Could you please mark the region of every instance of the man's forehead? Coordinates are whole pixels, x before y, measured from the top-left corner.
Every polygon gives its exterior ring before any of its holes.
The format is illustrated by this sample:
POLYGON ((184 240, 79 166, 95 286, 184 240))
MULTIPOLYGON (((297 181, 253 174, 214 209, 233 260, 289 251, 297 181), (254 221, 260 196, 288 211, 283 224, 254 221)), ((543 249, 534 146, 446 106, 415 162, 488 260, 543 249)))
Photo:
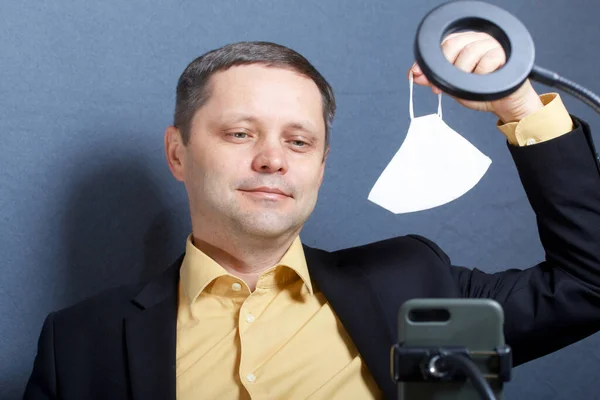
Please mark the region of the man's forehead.
POLYGON ((207 93, 208 97, 206 107, 210 109, 211 117, 223 123, 230 123, 245 122, 254 123, 265 117, 278 119, 290 127, 296 129, 314 133, 325 130, 322 109, 323 104, 321 95, 315 83, 309 78, 289 69, 263 66, 254 64, 232 67, 227 70, 215 73, 209 82, 207 93), (290 76, 301 78, 304 82, 309 81, 315 89, 304 87, 303 91, 278 90, 269 84, 273 82, 275 86, 282 82, 283 78, 287 78, 289 83, 290 76), (264 88, 264 98, 260 92, 264 88), (283 105, 290 105, 290 107, 280 107, 283 105), (242 70, 246 68, 247 73, 242 70))

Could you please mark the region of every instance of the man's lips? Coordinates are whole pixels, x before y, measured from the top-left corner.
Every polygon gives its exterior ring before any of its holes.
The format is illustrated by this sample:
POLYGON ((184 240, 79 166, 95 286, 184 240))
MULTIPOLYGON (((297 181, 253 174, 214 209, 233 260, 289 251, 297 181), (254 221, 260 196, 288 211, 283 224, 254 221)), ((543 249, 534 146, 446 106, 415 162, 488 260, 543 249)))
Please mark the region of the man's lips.
POLYGON ((279 196, 292 197, 292 196, 278 188, 262 187, 257 187, 259 188, 246 189, 242 189, 242 191, 259 195, 263 194, 266 196, 279 196))

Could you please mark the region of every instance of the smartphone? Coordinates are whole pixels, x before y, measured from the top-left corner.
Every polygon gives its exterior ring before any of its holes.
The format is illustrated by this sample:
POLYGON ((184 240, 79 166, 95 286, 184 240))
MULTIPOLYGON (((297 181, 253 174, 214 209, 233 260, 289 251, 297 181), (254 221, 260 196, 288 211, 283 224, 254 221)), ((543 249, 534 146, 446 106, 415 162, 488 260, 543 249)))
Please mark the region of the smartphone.
MULTIPOLYGON (((503 329, 504 317, 502 307, 496 301, 489 299, 413 299, 404 303, 399 310, 398 327, 398 341, 402 346, 417 347, 464 347, 470 352, 481 355, 490 354, 505 345, 503 329)), ((461 382, 427 381, 407 381, 398 383, 398 400, 480 400, 481 396, 468 379, 461 382)), ((477 362, 475 355, 473 360, 481 370, 497 399, 503 399, 503 380, 494 377, 490 370, 486 370, 489 364, 477 362)))

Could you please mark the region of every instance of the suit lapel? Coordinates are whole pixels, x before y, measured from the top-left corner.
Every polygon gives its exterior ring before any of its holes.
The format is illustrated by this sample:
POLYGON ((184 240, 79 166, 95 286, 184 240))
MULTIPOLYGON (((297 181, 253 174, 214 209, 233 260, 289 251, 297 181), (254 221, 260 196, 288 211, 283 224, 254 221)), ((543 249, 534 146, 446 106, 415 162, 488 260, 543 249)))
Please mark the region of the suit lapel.
POLYGON ((147 284, 132 301, 141 311, 125 319, 125 335, 131 391, 133 400, 176 400, 176 382, 175 369, 176 345, 177 288, 182 257, 162 274, 147 284))
POLYGON ((352 339, 378 385, 383 392, 386 398, 393 399, 397 398, 397 388, 391 379, 390 368, 390 351, 393 341, 391 328, 386 321, 382 307, 370 285, 366 276, 360 271, 344 268, 338 265, 338 261, 334 254, 304 246, 305 254, 311 277, 317 284, 329 302, 352 339))

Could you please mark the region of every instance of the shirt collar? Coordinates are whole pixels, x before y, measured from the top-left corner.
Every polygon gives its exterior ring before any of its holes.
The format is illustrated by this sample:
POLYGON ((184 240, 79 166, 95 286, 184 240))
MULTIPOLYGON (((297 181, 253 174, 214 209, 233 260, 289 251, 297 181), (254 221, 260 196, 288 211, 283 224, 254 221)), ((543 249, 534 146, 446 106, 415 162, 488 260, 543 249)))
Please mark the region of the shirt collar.
MULTIPOLYGON (((181 283, 185 294, 191 305, 196 299, 206 288, 216 278, 230 274, 224 268, 195 246, 194 246, 191 233, 186 240, 186 252, 181 267, 180 273, 181 283)), ((305 284, 310 294, 313 295, 313 289, 301 240, 298 235, 279 262, 272 267, 282 266, 286 266, 296 273, 305 284)))

